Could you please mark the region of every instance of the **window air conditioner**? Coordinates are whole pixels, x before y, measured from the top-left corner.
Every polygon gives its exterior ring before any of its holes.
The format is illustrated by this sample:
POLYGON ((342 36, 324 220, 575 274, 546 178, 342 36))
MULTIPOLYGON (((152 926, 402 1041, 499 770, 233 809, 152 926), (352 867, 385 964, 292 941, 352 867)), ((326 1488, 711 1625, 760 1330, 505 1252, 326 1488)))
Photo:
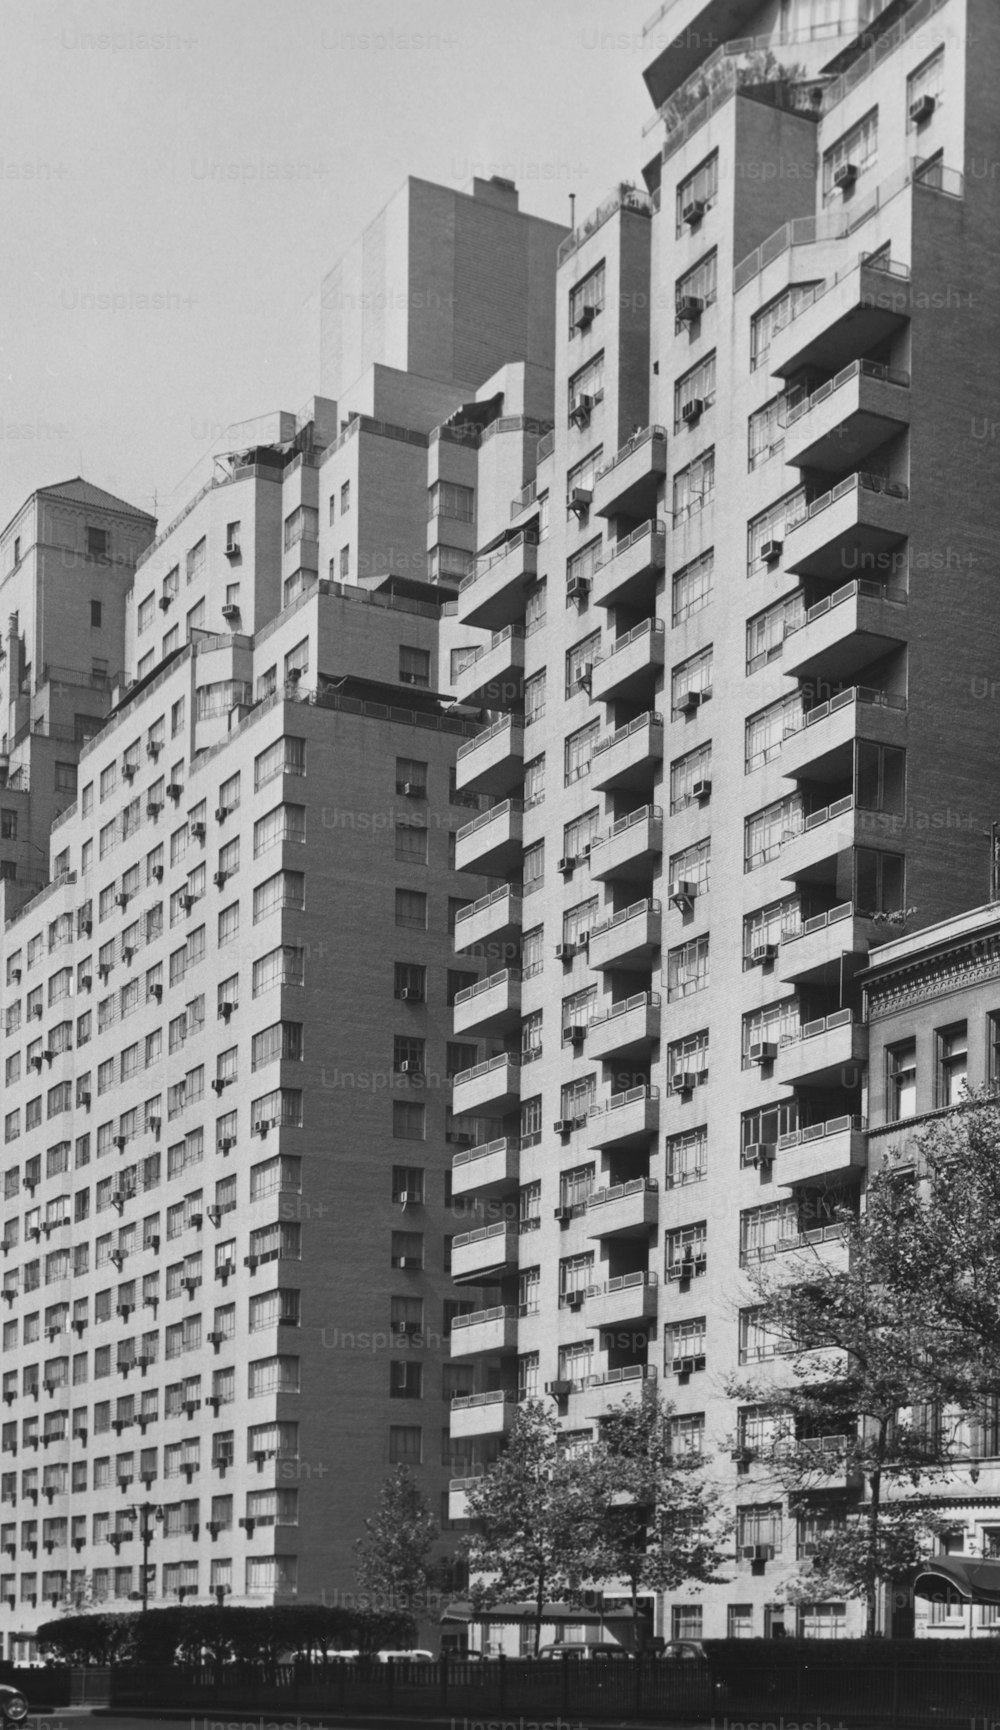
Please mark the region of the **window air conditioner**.
POLYGON ((694 396, 684 403, 681 409, 680 418, 684 423, 694 423, 702 414, 705 407, 704 399, 694 396))
POLYGON ((690 201, 683 206, 681 214, 683 222, 690 227, 697 225, 704 216, 707 206, 707 199, 697 198, 690 201))
POLYGON ((702 298, 688 295, 678 297, 676 304, 676 319, 682 323, 690 323, 696 321, 700 316, 704 307, 704 302, 702 298))
POLYGON ((758 1041, 750 1044, 748 1051, 748 1057, 751 1064, 761 1064, 775 1061, 777 1054, 777 1044, 769 1041, 758 1041))

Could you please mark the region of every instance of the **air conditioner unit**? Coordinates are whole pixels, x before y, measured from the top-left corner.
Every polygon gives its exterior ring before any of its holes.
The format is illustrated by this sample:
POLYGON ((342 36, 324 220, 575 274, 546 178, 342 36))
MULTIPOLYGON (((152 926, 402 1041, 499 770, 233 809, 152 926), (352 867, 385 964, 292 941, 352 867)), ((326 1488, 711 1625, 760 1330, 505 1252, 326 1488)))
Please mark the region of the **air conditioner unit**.
POLYGON ((179 801, 183 793, 183 785, 179 783, 173 782, 166 785, 166 793, 174 802, 179 801))
POLYGON ((22 971, 19 967, 11 970, 10 979, 16 983, 20 983, 22 978, 22 971))
POLYGON ((678 711, 687 714, 694 713, 702 704, 702 692, 694 690, 688 690, 679 696, 676 706, 678 711))
POLYGON ((554 1122, 553 1127, 554 1133, 561 1135, 565 1135, 571 1133, 573 1128, 573 1119, 559 1119, 554 1122))
POLYGON ((398 790, 402 796, 421 799, 426 798, 426 787, 424 784, 412 781, 407 781, 402 783, 398 790))
POLYGON ((82 975, 79 982, 81 989, 85 990, 89 992, 92 988, 92 976, 88 975, 82 975))
POLYGON ((162 742, 155 740, 147 741, 146 752, 147 757, 155 761, 163 748, 162 742))
POLYGON ((160 610, 166 612, 169 608, 172 602, 173 596, 166 594, 160 597, 158 604, 160 610))
POLYGON ((598 310, 594 305, 584 304, 580 309, 573 323, 573 328, 582 331, 588 328, 593 322, 598 310))
POLYGON ((857 165, 847 162, 835 170, 833 177, 833 185, 842 190, 847 190, 854 186, 859 176, 859 170, 857 165))
POLYGON ((588 512, 592 503, 593 494, 591 489, 583 487, 572 487, 567 500, 567 509, 575 514, 580 515, 588 512))
POLYGON ((250 1254, 244 1257, 244 1266, 248 1268, 251 1272, 255 1271, 259 1263, 259 1256, 250 1254))
POLYGON ((146 1126, 149 1132, 155 1135, 159 1134, 161 1127, 161 1118, 158 1116, 151 1116, 147 1121, 146 1126))
POLYGON ((403 987, 400 991, 400 999, 403 1001, 415 1002, 419 1003, 424 1001, 422 989, 415 987, 403 987))
POLYGON ((583 599, 589 594, 591 586, 590 580, 583 577, 576 577, 567 582, 566 594, 569 599, 583 599))
POLYGON ((135 955, 136 951, 134 947, 127 947, 123 949, 123 958, 127 966, 130 965, 135 955))
POLYGON ((553 1209, 553 1218, 563 1223, 567 1222, 572 1216, 572 1211, 569 1207, 563 1206, 559 1206, 553 1209))
POLYGON ((756 1561, 767 1561, 772 1559, 774 1554, 773 1546, 766 1544, 757 1544, 752 1547, 752 1559, 756 1561))
POLYGON ((555 958, 564 961, 568 960, 574 955, 576 948, 574 943, 563 942, 555 945, 555 958))
MULTIPOLYGON (((80 921, 79 932, 80 935, 91 936, 93 929, 93 924, 91 919, 84 919, 80 921)), ((16 978, 20 978, 19 973, 16 978)))
POLYGON ((707 200, 699 198, 686 203, 682 208, 681 216, 684 223, 690 227, 697 225, 704 216, 707 206, 707 200))
POLYGON ((88 1091, 78 1095, 78 1105, 89 1110, 91 1103, 91 1095, 88 1091))
POLYGON ((298 684, 302 679, 303 669, 299 667, 289 668, 286 674, 286 682, 293 684, 298 684))
POLYGON ((153 999, 158 1002, 162 1000, 163 992, 163 988, 162 984, 153 984, 148 988, 147 997, 153 999))
POLYGON ((694 881, 683 879, 669 880, 668 889, 668 898, 676 905, 681 906, 691 904, 698 894, 698 886, 694 881))
POLYGON ((683 323, 691 323, 699 318, 704 308, 704 302, 702 298, 688 295, 678 297, 675 309, 676 319, 683 323))
POLYGON ((700 802, 710 797, 713 782, 709 779, 699 779, 693 783, 691 791, 693 799, 700 802))
POLYGON ((579 427, 585 426, 589 422, 594 404, 594 400, 592 396, 584 392, 574 397, 570 410, 569 420, 579 427))
POLYGON ((206 824, 200 821, 191 824, 191 835, 195 838, 200 840, 205 838, 207 831, 206 824))
POLYGON ((696 1364, 696 1358, 693 1356, 685 1356, 687 1357, 675 1358, 672 1365, 674 1372, 680 1375, 689 1375, 694 1371, 696 1364))
POLYGON ((239 607, 231 602, 222 606, 222 617, 227 620, 232 620, 238 618, 240 611, 239 607))
POLYGON ((584 1299, 584 1293, 580 1291, 568 1295, 567 1300, 567 1307, 573 1310, 578 1310, 582 1307, 584 1299))
POLYGON ((151 874, 154 880, 158 882, 162 882, 164 875, 164 867, 161 865, 157 865, 151 868, 151 874))
POLYGON ((43 1009, 41 1005, 37 1005, 32 1011, 32 1017, 41 1020, 43 1017, 43 1009))
POLYGON ((679 1071, 672 1074, 670 1083, 671 1091, 677 1093, 685 1093, 693 1091, 696 1084, 696 1077, 693 1072, 679 1071))
POLYGON ((223 870, 220 870, 213 874, 213 882, 217 887, 222 888, 228 880, 229 873, 223 870))
POLYGON ((585 950, 589 947, 590 935, 589 930, 585 930, 578 933, 576 941, 576 948, 579 952, 585 950))
POLYGON ((746 1146, 742 1153, 743 1164, 747 1166, 760 1166, 773 1164, 774 1148, 772 1144, 754 1143, 746 1146))
POLYGON ((421 1061, 417 1060, 404 1060, 400 1065, 400 1073, 408 1075, 419 1075, 423 1074, 423 1065, 421 1061))
POLYGON ((220 806, 216 809, 214 814, 217 821, 222 824, 230 814, 230 808, 220 806))
POLYGON ((575 855, 566 855, 558 858, 556 868, 559 873, 565 875, 573 871, 577 862, 575 855))
POLYGON ((564 1042, 576 1045, 582 1043, 585 1039, 587 1030, 585 1025, 581 1024, 572 1024, 563 1029, 563 1038, 564 1042))
POLYGON ((702 414, 705 407, 704 399, 694 396, 684 403, 681 409, 680 418, 684 423, 694 423, 702 414))
POLYGON ((410 1270, 419 1268, 421 1264, 419 1258, 415 1257, 400 1256, 396 1260, 396 1266, 402 1269, 410 1270))
POLYGON ((130 898, 127 892, 120 892, 115 897, 115 905, 124 909, 127 908, 130 898))
POLYGON ((36 1071, 40 1072, 42 1068, 42 1058, 40 1054, 33 1056, 30 1060, 30 1067, 36 1071))
POLYGON ((228 1078, 218 1077, 212 1081, 212 1088, 219 1096, 233 1078, 228 1078))
POLYGON ((912 123, 918 126, 930 119, 936 109, 936 98, 929 94, 924 94, 911 103, 909 107, 909 117, 912 123))
POLYGON ((762 964, 773 961, 777 957, 778 945, 772 942, 755 943, 751 948, 750 955, 751 961, 757 964, 762 964))
POLYGON ((762 1064, 774 1061, 777 1055, 777 1044, 769 1041, 758 1041, 750 1044, 748 1051, 748 1059, 751 1064, 762 1064))
POLYGON ((224 1137, 220 1139, 218 1145, 220 1150, 225 1154, 229 1152, 235 1144, 235 1138, 224 1137))
POLYGON ((128 1140, 124 1134, 118 1134, 113 1139, 115 1147, 120 1151, 124 1150, 128 1140))
POLYGON ((180 904, 186 912, 190 911, 196 900, 196 896, 192 893, 186 892, 181 894, 179 898, 180 904))
POLYGON ((577 672, 575 681, 577 686, 589 691, 592 682, 593 668, 593 662, 585 662, 577 672))
POLYGON ((128 761, 123 761, 122 768, 122 775, 130 784, 138 771, 138 764, 128 761))
POLYGON ((225 557, 230 558, 241 556, 241 548, 240 543, 236 538, 227 539, 225 547, 225 557))
POLYGON ((783 541, 779 539, 769 539, 760 546, 760 559, 767 564, 775 563, 780 559, 783 549, 783 541))
POLYGON ((151 800, 147 802, 146 811, 147 816, 155 819, 163 808, 162 801, 151 800))

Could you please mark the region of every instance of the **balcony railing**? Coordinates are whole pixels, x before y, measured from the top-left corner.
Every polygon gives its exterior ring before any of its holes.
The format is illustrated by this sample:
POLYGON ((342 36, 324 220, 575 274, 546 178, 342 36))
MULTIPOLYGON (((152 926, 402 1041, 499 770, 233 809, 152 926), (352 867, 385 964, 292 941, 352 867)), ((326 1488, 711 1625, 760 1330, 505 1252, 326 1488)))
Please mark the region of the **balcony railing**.
POLYGON ((663 717, 654 712, 647 711, 595 744, 592 755, 595 758, 635 733, 648 728, 663 728, 663 717))
POLYGON ((620 1383, 652 1379, 656 1379, 657 1371, 655 1365, 648 1364, 644 1365, 630 1365, 589 1375, 581 1379, 579 1388, 593 1388, 616 1385, 620 1383))
POLYGON ((840 816, 853 809, 854 805, 853 795, 847 795, 806 815, 801 812, 789 813, 788 824, 782 833, 782 842, 791 841, 803 833, 811 831, 840 816))
MULTIPOLYGON (((456 756, 460 759, 467 756, 478 747, 494 739, 505 731, 516 732, 523 732, 523 723, 510 716, 505 716, 486 729, 478 732, 460 747, 456 756)), ((492 807, 486 812, 481 814, 482 817, 491 817, 496 813, 496 807, 492 807)), ((470 832, 475 825, 470 825, 459 833, 470 832)))
MULTIPOLYGON (((520 1068, 520 1059, 517 1054, 504 1052, 490 1059, 457 1073, 452 1079, 455 1086, 474 1080, 505 1066, 510 1065, 516 1068, 520 1068)), ((455 1242, 459 1241, 456 1237, 455 1242)))
POLYGON ((866 1129, 867 1121, 864 1117, 849 1114, 780 1134, 776 1144, 779 1152, 784 1151, 832 1136, 847 1133, 862 1132, 866 1129))
POLYGON ((629 1196, 658 1190, 657 1179, 638 1178, 629 1181, 591 1192, 587 1201, 587 1210, 591 1211, 595 1208, 615 1202, 629 1196))
POLYGON ((644 1270, 638 1270, 627 1274, 614 1277, 606 1281, 587 1286, 585 1290, 585 1297, 591 1297, 603 1294, 609 1294, 641 1287, 655 1287, 658 1283, 657 1273, 644 1270))
POLYGON ((811 520, 833 504, 853 491, 864 491, 905 500, 909 498, 909 488, 905 483, 892 481, 865 471, 859 471, 842 480, 837 485, 800 507, 800 514, 788 517, 785 522, 786 535, 792 532, 805 522, 811 520))
POLYGON ((517 1306, 507 1305, 500 1305, 463 1315, 453 1317, 451 1324, 453 1333, 457 1330, 474 1326, 493 1321, 517 1320, 519 1312, 517 1306))
POLYGON ((456 1235, 453 1239, 453 1250, 475 1243, 482 1242, 507 1235, 511 1229, 510 1223, 504 1219, 495 1223, 456 1235))
POLYGON ((481 980, 459 992, 453 1000, 456 1007, 471 1000, 506 983, 519 983, 521 978, 520 970, 516 968, 507 968, 481 980))
POLYGON ((652 201, 648 193, 623 182, 612 195, 608 198, 562 241, 557 251, 557 269, 589 238, 607 221, 620 210, 628 210, 647 216, 652 215, 652 201))
POLYGON ((629 998, 621 1001, 605 1012, 592 1014, 589 1023, 591 1029, 611 1023, 633 1011, 645 1007, 659 1008, 661 1001, 659 992, 645 991, 635 994, 629 998))
MULTIPOLYGON (((520 898, 517 890, 510 885, 505 884, 489 894, 481 897, 457 913, 455 923, 457 928, 463 922, 482 912, 490 906, 509 896, 516 900, 520 898)), ((458 832, 457 840, 471 832, 476 825, 468 825, 458 832)), ((520 801, 505 801, 504 803, 516 808, 520 801)), ((494 815, 499 808, 495 807, 486 815, 494 815)))
POLYGON ((783 634, 786 638, 805 627, 835 608, 854 598, 862 598, 902 605, 908 605, 907 591, 897 586, 866 579, 854 579, 799 614, 785 621, 783 634))
POLYGON ((786 428, 790 427, 805 415, 854 378, 859 377, 871 378, 906 388, 910 386, 911 381, 909 372, 865 359, 853 361, 809 396, 805 398, 788 411, 784 423, 786 428))
POLYGON ((663 813, 661 807, 653 805, 646 805, 617 820, 604 835, 594 837, 591 850, 617 838, 631 827, 649 821, 662 822, 663 813))
POLYGON ((494 1156, 507 1152, 517 1152, 518 1142, 513 1138, 501 1137, 484 1144, 479 1144, 471 1148, 461 1150, 453 1156, 452 1163, 454 1169, 490 1156, 494 1156))
POLYGON ((537 499, 537 480, 532 480, 511 502, 510 511, 511 519, 515 518, 537 499))
POLYGON ((651 440, 660 440, 665 442, 667 437, 666 429, 662 425, 653 424, 634 434, 630 438, 615 454, 608 463, 597 470, 595 476, 595 484, 612 472, 620 464, 633 455, 635 451, 651 440))
POLYGON ((644 619, 630 631, 616 638, 612 644, 595 658, 594 665, 605 664, 615 656, 643 637, 649 635, 665 636, 665 622, 660 619, 644 619))
POLYGON ((495 1405, 516 1404, 518 1396, 514 1391, 496 1390, 477 1394, 456 1397, 451 1401, 451 1412, 495 1405))
POLYGON ((521 547, 538 545, 538 535, 531 531, 523 531, 505 543, 493 553, 477 560, 475 571, 463 579, 460 585, 460 593, 465 593, 478 581, 499 563, 510 556, 512 552, 521 547))
POLYGON ((492 634, 490 642, 476 648, 462 669, 461 677, 483 657, 498 647, 504 642, 510 640, 523 640, 525 636, 524 627, 517 625, 510 625, 492 634))
POLYGON ((809 918, 793 926, 787 926, 781 933, 781 943, 789 943, 814 932, 854 916, 854 903, 849 901, 840 904, 824 912, 809 918))
POLYGON ((651 519, 638 526, 627 538, 615 543, 613 547, 608 548, 597 562, 595 569, 601 570, 633 547, 646 536, 663 535, 665 531, 663 520, 651 519))
POLYGON ((782 737, 787 738, 822 721, 831 714, 855 704, 906 711, 907 699, 902 696, 868 687, 856 686, 840 692, 833 697, 805 712, 791 711, 784 721, 782 737))
POLYGON ((792 1046, 820 1036, 844 1026, 852 1026, 855 1020, 853 1009, 845 1008, 808 1022, 802 1023, 792 1032, 783 1033, 779 1040, 780 1049, 785 1050, 792 1046))
POLYGON ((660 914, 662 905, 657 899, 645 898, 592 926, 590 934, 592 940, 599 935, 615 928, 634 918, 647 914, 660 914))
POLYGON ((756 1245, 742 1245, 740 1252, 740 1266, 746 1266, 749 1262, 770 1259, 779 1254, 800 1250, 822 1243, 835 1241, 845 1236, 848 1229, 847 1223, 839 1221, 804 1231, 795 1231, 779 1237, 775 1241, 756 1245))
MULTIPOLYGON (((523 812, 523 801, 518 798, 510 798, 488 808, 458 830, 455 841, 460 841, 470 836, 502 816, 523 812)), ((467 742, 471 748, 500 730, 503 724, 499 722, 486 733, 477 734, 475 738, 467 742)), ((483 898, 471 907, 465 909, 456 918, 468 917, 495 897, 491 896, 483 898)), ((502 890, 495 892, 496 895, 508 892, 506 885, 502 890)), ((460 756, 465 746, 458 751, 460 756)))
POLYGON ((628 1107, 641 1101, 656 1099, 659 1097, 659 1087, 641 1085, 613 1095, 605 1105, 595 1105, 590 1108, 588 1115, 591 1120, 628 1107))

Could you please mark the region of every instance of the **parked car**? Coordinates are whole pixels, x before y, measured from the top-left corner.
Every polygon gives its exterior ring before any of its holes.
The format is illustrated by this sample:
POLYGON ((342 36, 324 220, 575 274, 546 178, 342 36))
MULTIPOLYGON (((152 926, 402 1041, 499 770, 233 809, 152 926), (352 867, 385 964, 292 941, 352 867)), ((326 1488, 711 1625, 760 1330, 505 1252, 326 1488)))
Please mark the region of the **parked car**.
POLYGON ((379 1663, 423 1663, 434 1662, 434 1656, 429 1650, 421 1649, 413 1649, 397 1650, 381 1649, 377 1655, 379 1663))
POLYGON ((27 1718, 29 1711, 29 1704, 27 1699, 21 1691, 8 1685, 0 1685, 0 1713, 6 1723, 21 1724, 27 1718))
POLYGON ((540 1648, 538 1654, 539 1660, 551 1660, 574 1659, 603 1661, 633 1658, 635 1654, 620 1646, 607 1642, 564 1642, 551 1643, 540 1648))

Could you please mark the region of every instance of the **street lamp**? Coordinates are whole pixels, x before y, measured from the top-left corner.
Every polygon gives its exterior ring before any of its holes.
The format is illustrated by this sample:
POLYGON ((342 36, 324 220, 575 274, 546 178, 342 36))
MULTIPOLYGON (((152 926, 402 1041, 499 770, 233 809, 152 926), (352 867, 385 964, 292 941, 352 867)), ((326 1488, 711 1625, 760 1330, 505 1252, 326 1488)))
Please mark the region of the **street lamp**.
POLYGON ((141 1600, 143 1615, 148 1611, 149 1589, 149 1565, 148 1561, 149 1549, 153 1534, 151 1519, 161 1523, 164 1518, 164 1510, 162 1506, 147 1501, 129 1506, 125 1511, 133 1521, 140 1521, 140 1538, 142 1545, 142 1554, 140 1590, 138 1595, 141 1600))

